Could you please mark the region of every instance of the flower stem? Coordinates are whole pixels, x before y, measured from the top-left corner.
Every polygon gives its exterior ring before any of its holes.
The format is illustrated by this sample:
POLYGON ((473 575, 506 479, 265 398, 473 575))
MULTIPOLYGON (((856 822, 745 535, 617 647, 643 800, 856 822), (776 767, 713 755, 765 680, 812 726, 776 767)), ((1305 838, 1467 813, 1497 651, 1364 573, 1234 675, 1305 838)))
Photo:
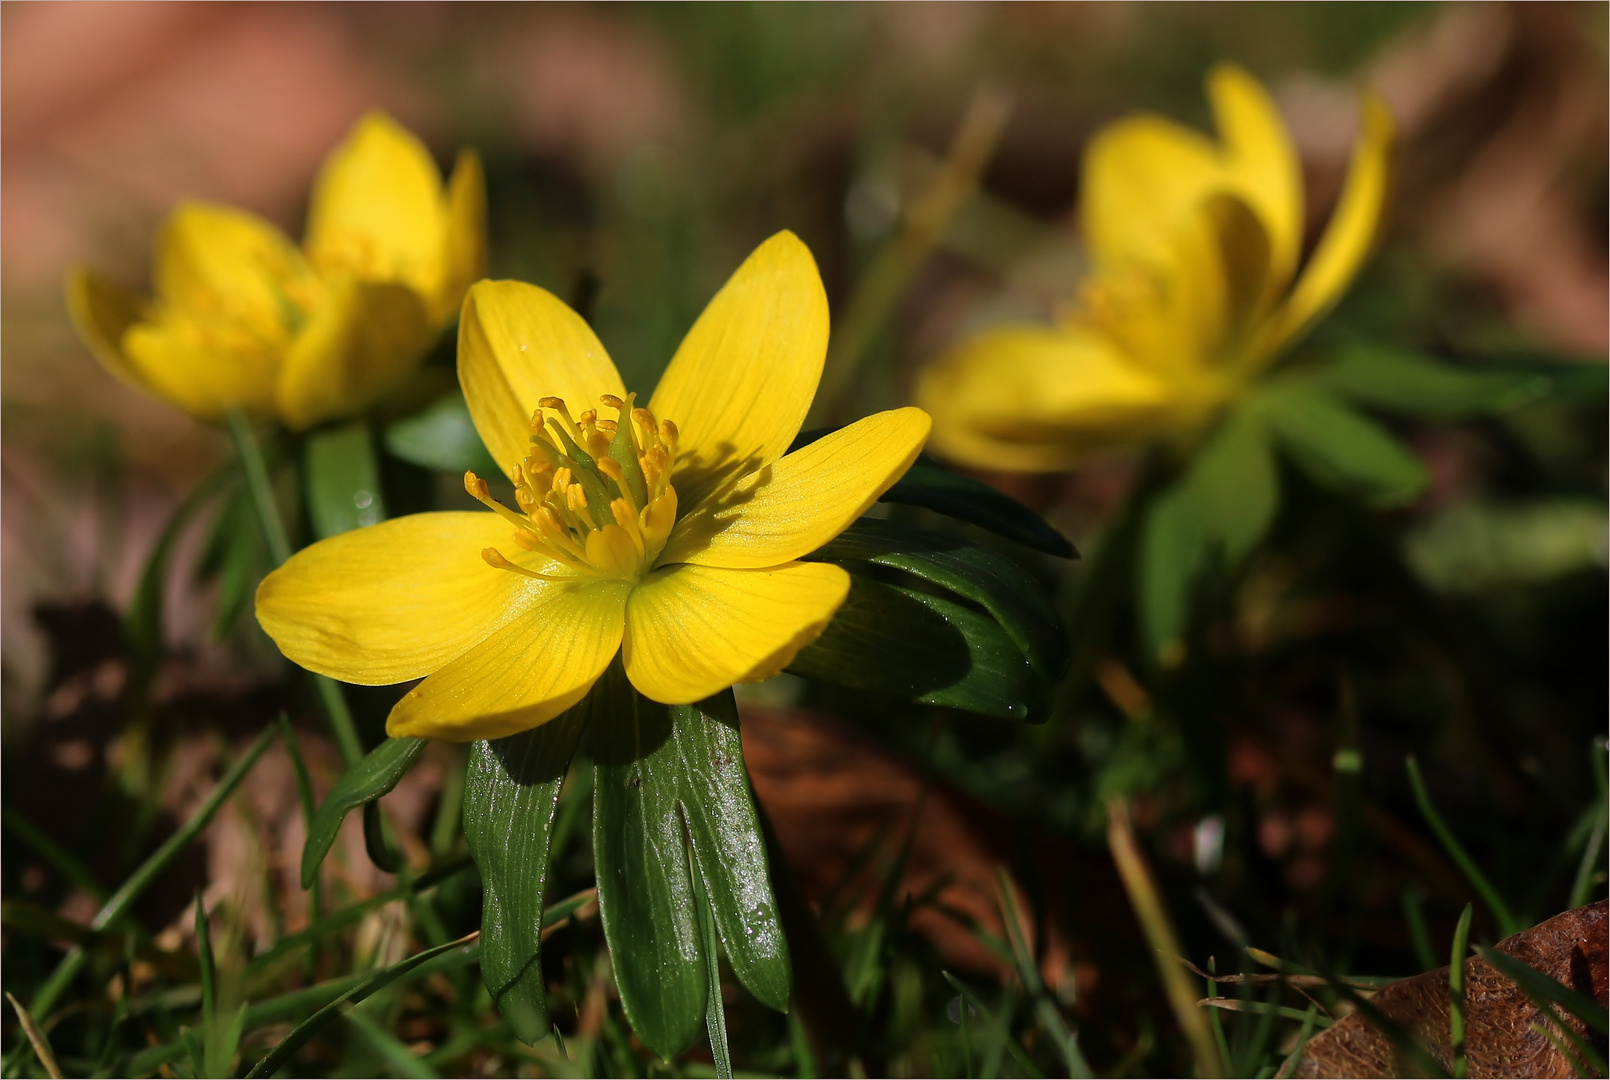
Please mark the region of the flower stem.
MULTIPOLYGON (((266 543, 275 567, 282 564, 291 557, 290 543, 275 497, 265 461, 249 421, 239 409, 231 408, 228 413, 228 427, 244 472, 266 543)), ((327 716, 338 746, 347 765, 356 764, 363 756, 362 745, 349 709, 337 683, 325 676, 314 673, 311 677, 327 716)))

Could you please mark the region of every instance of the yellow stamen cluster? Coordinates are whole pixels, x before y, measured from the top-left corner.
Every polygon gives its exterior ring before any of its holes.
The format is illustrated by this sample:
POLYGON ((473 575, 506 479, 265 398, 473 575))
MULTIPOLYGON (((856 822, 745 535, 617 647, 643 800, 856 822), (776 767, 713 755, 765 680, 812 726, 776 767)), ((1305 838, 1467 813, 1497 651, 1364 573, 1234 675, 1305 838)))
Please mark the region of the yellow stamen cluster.
MULTIPOLYGON (((532 418, 531 452, 511 469, 518 511, 504 506, 491 497, 487 483, 472 473, 465 473, 466 491, 516 525, 514 541, 521 549, 546 556, 577 574, 639 580, 662 551, 676 517, 676 492, 669 482, 678 439, 677 427, 670 420, 657 420, 647 409, 634 407, 634 394, 624 400, 606 393, 599 403, 617 411, 617 419, 599 419, 596 408, 573 417, 562 398, 542 398, 532 418)), ((556 578, 515 564, 493 547, 481 552, 488 565, 533 577, 556 578)))

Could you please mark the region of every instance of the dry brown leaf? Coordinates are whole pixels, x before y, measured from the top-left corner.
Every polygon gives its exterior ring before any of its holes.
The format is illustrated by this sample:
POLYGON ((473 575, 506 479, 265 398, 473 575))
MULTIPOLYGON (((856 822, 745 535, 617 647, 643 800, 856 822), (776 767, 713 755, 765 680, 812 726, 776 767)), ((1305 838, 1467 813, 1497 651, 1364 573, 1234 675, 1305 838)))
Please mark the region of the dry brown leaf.
MULTIPOLYGON (((1569 1077, 1578 1075, 1572 1064, 1539 1028, 1544 1017, 1520 988, 1480 958, 1466 960, 1466 1052, 1469 1077, 1569 1077)), ((1605 1006, 1607 999, 1607 903, 1603 901, 1570 911, 1499 942, 1497 948, 1605 1006)), ((1409 1075, 1387 1036, 1356 1012, 1309 1041, 1297 1075, 1303 1077, 1391 1077, 1409 1075)), ((1388 985, 1371 999, 1373 1006, 1416 1038, 1444 1069, 1452 1069, 1447 966, 1388 985)))

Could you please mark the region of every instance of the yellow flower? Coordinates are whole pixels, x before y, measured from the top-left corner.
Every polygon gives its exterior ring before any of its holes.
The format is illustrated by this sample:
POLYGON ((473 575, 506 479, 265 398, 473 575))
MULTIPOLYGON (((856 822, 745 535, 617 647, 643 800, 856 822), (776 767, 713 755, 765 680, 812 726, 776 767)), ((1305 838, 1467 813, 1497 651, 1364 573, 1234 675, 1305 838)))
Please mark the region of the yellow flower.
POLYGON ((467 295, 459 330, 459 377, 478 432, 495 459, 508 464, 515 487, 512 507, 496 502, 482 479, 466 474, 468 492, 495 512, 434 512, 395 519, 318 542, 266 577, 257 594, 258 620, 289 659, 346 682, 380 686, 428 676, 393 708, 386 728, 391 735, 463 740, 501 737, 542 724, 581 699, 620 651, 629 681, 645 696, 668 705, 698 701, 734 683, 773 676, 819 634, 847 595, 850 577, 838 566, 797 561, 843 531, 910 467, 928 435, 929 418, 915 407, 879 413, 786 455, 819 383, 828 339, 828 306, 813 258, 798 238, 785 231, 758 248, 711 302, 678 349, 646 408, 638 407, 595 335, 568 306, 540 288, 515 282, 481 282, 467 295))
POLYGON ((180 204, 162 227, 153 264, 155 299, 143 302, 85 268, 72 271, 67 282, 67 305, 80 334, 108 370, 205 420, 219 420, 231 406, 299 428, 359 412, 411 374, 440 328, 450 321, 470 283, 484 274, 486 240, 484 179, 478 156, 464 150, 445 189, 436 165, 418 139, 382 114, 370 113, 326 160, 313 192, 305 246, 301 250, 270 224, 241 210, 198 202, 180 204))
POLYGON ((1385 195, 1391 134, 1391 120, 1377 99, 1365 96, 1361 130, 1338 206, 1312 255, 1299 267, 1305 217, 1299 161, 1272 102, 1256 81, 1235 67, 1213 70, 1207 85, 1220 136, 1218 142, 1158 116, 1139 115, 1121 120, 1096 135, 1084 158, 1080 215, 1092 271, 1077 302, 1056 326, 1007 326, 980 333, 941 359, 919 381, 917 399, 934 416, 934 449, 958 461, 981 467, 1031 471, 1065 469, 1096 452, 1194 433, 1337 300, 1374 241, 1385 195))

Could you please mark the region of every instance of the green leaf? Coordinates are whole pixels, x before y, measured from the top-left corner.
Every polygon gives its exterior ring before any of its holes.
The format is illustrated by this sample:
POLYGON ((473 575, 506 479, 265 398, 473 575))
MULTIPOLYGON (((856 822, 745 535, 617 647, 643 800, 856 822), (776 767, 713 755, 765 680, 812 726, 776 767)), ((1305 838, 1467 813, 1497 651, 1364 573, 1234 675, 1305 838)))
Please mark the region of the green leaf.
POLYGON ((924 454, 919 457, 908 472, 881 497, 880 501, 918 506, 975 525, 1041 552, 1063 558, 1077 558, 1077 551, 1068 540, 1027 507, 978 480, 954 472, 924 454))
POLYGON ((788 670, 795 674, 861 690, 923 703, 953 707, 989 716, 1035 722, 1044 718, 1049 706, 1050 685, 1038 675, 1020 649, 992 617, 952 601, 881 582, 852 570, 851 592, 822 635, 797 655, 788 670))
POLYGON ((1234 570, 1264 536, 1277 510, 1279 498, 1278 476, 1264 426, 1256 412, 1243 409, 1229 415, 1200 450, 1177 482, 1156 498, 1145 513, 1140 549, 1138 585, 1141 629, 1149 655, 1170 667, 1183 657, 1184 636, 1200 581, 1214 572, 1234 570))
POLYGON ((1421 461, 1383 428, 1322 390, 1304 386, 1293 378, 1273 382, 1250 401, 1248 406, 1260 414, 1298 465, 1320 483, 1351 492, 1376 509, 1397 506, 1413 501, 1424 491, 1429 478, 1421 461))
POLYGON ((391 423, 384 429, 383 440, 386 450, 399 459, 428 468, 453 473, 472 471, 482 474, 500 474, 501 470, 488 453, 476 430, 462 394, 456 393, 445 396, 410 418, 391 423))
POLYGON ((549 1026, 540 956, 541 931, 553 825, 560 789, 586 720, 585 702, 543 725, 514 736, 472 744, 464 787, 463 829, 483 882, 481 975, 494 1003, 518 1038, 531 1045, 548 1035, 549 1026))
POLYGON ((1067 661, 1067 639, 1043 585, 1013 560, 974 543, 952 536, 872 519, 862 519, 809 557, 814 561, 863 562, 899 569, 952 592, 988 611, 1041 675, 1053 681, 1060 677, 1067 661))
POLYGON ((1404 537, 1404 553, 1411 567, 1433 590, 1452 595, 1469 595, 1489 590, 1541 582, 1602 566, 1607 539, 1606 505, 1601 499, 1544 499, 1526 504, 1499 504, 1479 500, 1462 502, 1417 523, 1404 537))
MULTIPOLYGON (((1077 558, 1077 552, 1068 540, 1027 507, 978 480, 956 473, 925 454, 920 455, 903 477, 886 492, 879 501, 917 506, 973 524, 1033 549, 1062 558, 1077 558)), ((832 433, 838 428, 821 428, 799 433, 789 450, 797 449, 832 433)))
POLYGON ((645 699, 630 686, 617 659, 589 696, 594 762, 594 852, 600 913, 626 1016, 644 1043, 666 1058, 680 1052, 696 1038, 705 1020, 709 965, 717 961, 704 950, 695 912, 688 848, 707 888, 717 934, 739 980, 763 1003, 780 1010, 787 1007, 790 984, 788 952, 771 889, 764 845, 744 770, 735 703, 729 690, 696 705, 664 706, 645 699))
POLYGON ((385 517, 377 458, 367 423, 359 420, 318 431, 307 438, 304 454, 307 498, 311 522, 317 537, 326 538, 376 523, 385 517))
POLYGON ((423 751, 427 740, 410 738, 389 738, 345 772, 329 793, 308 825, 307 838, 303 853, 301 877, 303 889, 311 888, 319 867, 328 852, 347 813, 379 798, 393 789, 423 751))
MULTIPOLYGON (((1505 412, 1567 389, 1578 376, 1575 370, 1558 365, 1501 370, 1454 367, 1406 349, 1373 343, 1342 347, 1334 357, 1288 376, 1327 392, 1373 407, 1429 419, 1456 420, 1505 412)), ((1601 365, 1581 365, 1582 370, 1605 370, 1601 365)))

